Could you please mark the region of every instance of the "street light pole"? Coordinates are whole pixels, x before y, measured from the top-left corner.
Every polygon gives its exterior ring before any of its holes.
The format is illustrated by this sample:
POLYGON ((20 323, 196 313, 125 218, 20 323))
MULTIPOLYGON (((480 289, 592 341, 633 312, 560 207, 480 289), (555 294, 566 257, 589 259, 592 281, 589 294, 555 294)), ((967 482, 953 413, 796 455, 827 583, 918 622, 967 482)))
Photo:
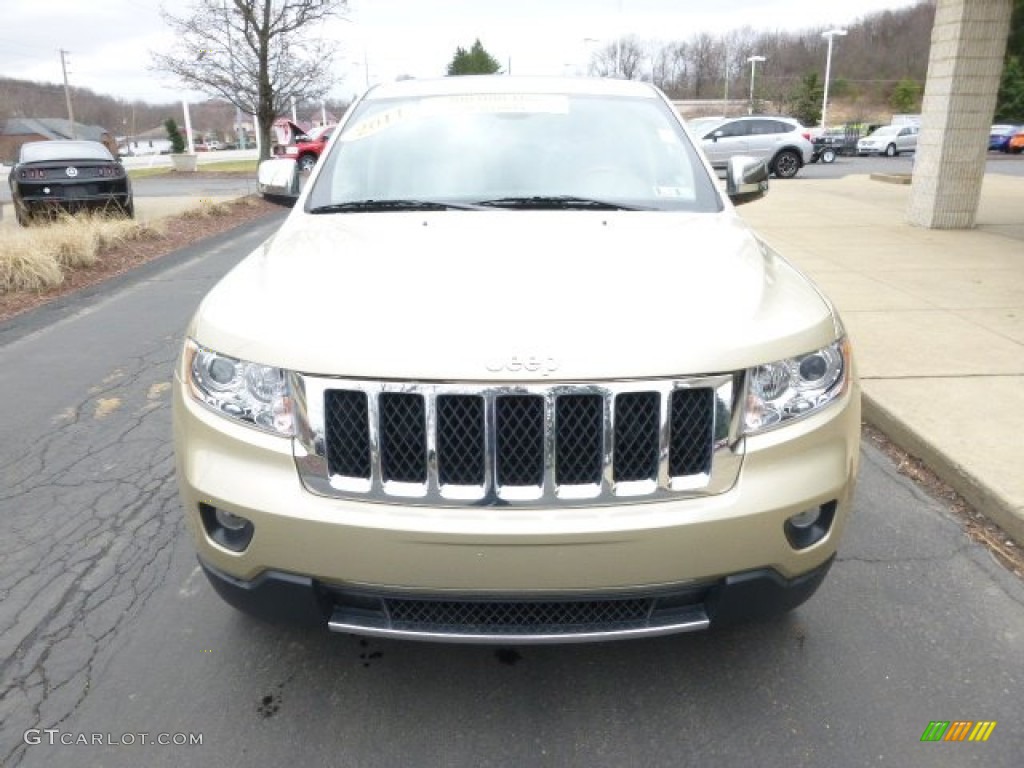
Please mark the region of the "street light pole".
POLYGON ((753 114, 754 100, 754 88, 756 68, 756 63, 766 61, 766 57, 759 55, 755 55, 747 58, 747 62, 751 63, 750 93, 749 98, 748 114, 753 114))
POLYGON ((826 66, 821 121, 821 125, 823 132, 827 127, 827 116, 828 94, 830 78, 830 72, 833 44, 833 39, 835 35, 844 36, 847 34, 847 30, 843 29, 835 28, 821 34, 828 39, 826 66))

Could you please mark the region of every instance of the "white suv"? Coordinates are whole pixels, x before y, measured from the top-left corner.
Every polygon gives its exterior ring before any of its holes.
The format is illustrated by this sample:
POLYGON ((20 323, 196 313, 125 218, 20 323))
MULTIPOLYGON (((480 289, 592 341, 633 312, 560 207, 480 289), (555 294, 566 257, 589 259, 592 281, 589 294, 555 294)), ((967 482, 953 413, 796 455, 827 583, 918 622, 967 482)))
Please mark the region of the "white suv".
POLYGON ((723 118, 714 121, 698 120, 691 123, 705 153, 714 168, 724 168, 730 158, 738 156, 750 156, 765 160, 775 176, 779 178, 793 178, 803 166, 811 162, 814 150, 808 130, 797 121, 790 118, 762 116, 749 117, 723 118))
MULTIPOLYGON (((808 279, 749 231, 732 206, 764 195, 768 171, 762 161, 734 158, 727 167, 724 193, 666 97, 647 83, 614 80, 501 77, 411 80, 375 86, 347 112, 281 229, 210 290, 188 327, 174 383, 174 432, 181 497, 204 571, 223 598, 245 612, 352 633, 447 641, 509 643, 582 641, 680 632, 791 609, 814 593, 832 563, 851 505, 859 451, 859 393, 846 332, 833 306, 808 279)), ((260 169, 261 185, 285 193, 296 183, 295 161, 277 158, 260 169)))

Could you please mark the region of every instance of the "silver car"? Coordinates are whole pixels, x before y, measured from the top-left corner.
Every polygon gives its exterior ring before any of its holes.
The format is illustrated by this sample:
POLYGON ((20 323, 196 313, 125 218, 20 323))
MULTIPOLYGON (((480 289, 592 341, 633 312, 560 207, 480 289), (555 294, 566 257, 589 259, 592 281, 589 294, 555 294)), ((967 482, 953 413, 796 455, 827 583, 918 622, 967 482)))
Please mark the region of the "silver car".
POLYGON ((811 161, 814 149, 807 129, 794 119, 781 117, 750 116, 715 120, 701 119, 689 122, 691 130, 701 142, 702 149, 714 168, 724 168, 731 157, 752 156, 766 161, 773 174, 779 178, 793 178, 803 166, 811 161))
POLYGON ((857 148, 858 155, 869 155, 874 154, 895 157, 902 153, 916 151, 919 127, 915 125, 890 125, 880 127, 868 136, 858 141, 857 148))

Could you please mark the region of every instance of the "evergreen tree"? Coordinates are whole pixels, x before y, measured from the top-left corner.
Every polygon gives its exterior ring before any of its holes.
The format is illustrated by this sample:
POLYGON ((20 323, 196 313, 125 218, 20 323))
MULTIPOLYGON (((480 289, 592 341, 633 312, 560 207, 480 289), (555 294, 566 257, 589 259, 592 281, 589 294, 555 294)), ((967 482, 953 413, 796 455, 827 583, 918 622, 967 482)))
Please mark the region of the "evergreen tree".
POLYGON ((484 49, 478 38, 468 51, 460 46, 457 50, 447 69, 447 76, 501 73, 500 63, 484 49))
POLYGON ((167 118, 164 123, 164 126, 171 144, 171 150, 173 154, 182 154, 185 150, 185 140, 173 118, 167 118))
POLYGON ((897 113, 917 113, 921 107, 921 100, 923 89, 921 84, 914 80, 904 78, 897 83, 889 99, 890 105, 897 113))
POLYGON ((1007 60, 1003 72, 997 99, 997 105, 995 115, 997 121, 1015 123, 1024 122, 1024 65, 1021 58, 1011 55, 1007 60))
POLYGON ((793 95, 794 105, 792 109, 793 116, 806 126, 813 126, 820 123, 823 94, 823 84, 819 79, 817 73, 812 72, 804 76, 793 95))

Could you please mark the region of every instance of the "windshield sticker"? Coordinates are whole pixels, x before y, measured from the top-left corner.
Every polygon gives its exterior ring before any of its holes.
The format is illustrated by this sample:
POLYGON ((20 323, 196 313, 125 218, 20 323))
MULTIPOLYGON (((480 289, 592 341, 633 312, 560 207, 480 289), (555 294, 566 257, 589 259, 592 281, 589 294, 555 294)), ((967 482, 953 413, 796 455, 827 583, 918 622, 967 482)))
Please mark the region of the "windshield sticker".
POLYGON ((569 101, 565 95, 545 94, 466 94, 460 95, 434 97, 392 108, 364 119, 349 129, 340 137, 340 141, 355 141, 363 139, 404 121, 442 115, 491 114, 569 114, 569 101))
POLYGON ((340 138, 341 141, 353 141, 365 138, 381 131, 390 126, 409 118, 415 110, 415 105, 403 105, 378 113, 359 122, 350 129, 345 131, 340 138))
POLYGON ((692 197, 692 190, 688 188, 676 186, 656 186, 654 189, 656 196, 666 198, 687 198, 692 197))
POLYGON ((493 114, 512 113, 522 114, 527 113, 568 114, 569 108, 568 96, 554 94, 466 94, 436 97, 424 100, 421 105, 426 114, 489 113, 493 114))

